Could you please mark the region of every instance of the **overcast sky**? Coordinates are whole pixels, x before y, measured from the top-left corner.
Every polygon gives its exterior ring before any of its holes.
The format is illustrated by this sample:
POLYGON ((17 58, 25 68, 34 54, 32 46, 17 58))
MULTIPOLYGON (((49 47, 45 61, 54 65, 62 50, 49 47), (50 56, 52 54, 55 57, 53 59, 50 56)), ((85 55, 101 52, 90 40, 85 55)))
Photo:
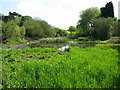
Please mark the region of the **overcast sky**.
POLYGON ((100 8, 105 6, 107 2, 112 1, 114 6, 115 17, 119 18, 118 17, 118 1, 120 1, 120 0, 0 0, 0 13, 7 14, 7 16, 9 11, 14 12, 14 11, 22 15, 29 15, 29 16, 41 18, 41 19, 46 21, 53 26, 63 29, 68 29, 69 26, 76 26, 79 19, 79 16, 81 11, 91 7, 98 7, 100 10, 100 8))

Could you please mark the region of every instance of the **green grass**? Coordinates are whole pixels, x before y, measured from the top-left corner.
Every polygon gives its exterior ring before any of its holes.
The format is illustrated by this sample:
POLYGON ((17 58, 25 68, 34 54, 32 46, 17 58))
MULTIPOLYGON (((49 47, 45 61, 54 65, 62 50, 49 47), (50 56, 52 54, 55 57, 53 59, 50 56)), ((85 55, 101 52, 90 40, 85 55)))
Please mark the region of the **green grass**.
POLYGON ((119 74, 118 69, 118 53, 116 49, 113 49, 107 46, 97 46, 95 47, 82 48, 74 47, 69 48, 69 51, 63 52, 58 51, 57 48, 31 48, 27 48, 23 50, 12 49, 7 51, 3 51, 3 84, 4 82, 3 88, 115 88, 119 87, 117 83, 118 83, 119 74))
POLYGON ((2 72, 1 74, 2 70, 2 48, 0 46, 0 90, 2 87, 1 83, 2 85, 2 72))
POLYGON ((3 44, 8 45, 12 45, 23 44, 27 44, 28 41, 26 40, 19 40, 7 39, 9 40, 5 40, 7 41, 3 44))
POLYGON ((79 36, 78 41, 90 41, 92 40, 88 37, 80 37, 79 36))
POLYGON ((98 40, 96 41, 95 42, 95 43, 102 44, 107 44, 107 41, 102 41, 98 40))

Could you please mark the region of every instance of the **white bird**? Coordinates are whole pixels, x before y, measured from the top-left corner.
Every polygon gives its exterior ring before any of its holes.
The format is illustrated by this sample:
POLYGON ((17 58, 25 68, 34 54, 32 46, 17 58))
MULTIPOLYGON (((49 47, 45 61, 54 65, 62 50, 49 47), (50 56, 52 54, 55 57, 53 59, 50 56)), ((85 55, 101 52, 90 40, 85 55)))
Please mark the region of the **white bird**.
POLYGON ((67 48, 69 48, 68 44, 67 46, 64 46, 58 49, 61 51, 63 51, 67 48))

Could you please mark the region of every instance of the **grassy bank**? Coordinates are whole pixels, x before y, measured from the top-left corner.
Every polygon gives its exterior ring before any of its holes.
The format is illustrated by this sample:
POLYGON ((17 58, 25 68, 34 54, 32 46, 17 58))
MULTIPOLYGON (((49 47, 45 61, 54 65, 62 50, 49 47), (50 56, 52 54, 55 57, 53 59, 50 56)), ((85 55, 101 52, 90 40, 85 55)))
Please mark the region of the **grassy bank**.
POLYGON ((113 49, 107 46, 101 46, 99 45, 95 47, 80 48, 76 47, 72 47, 67 50, 63 52, 58 51, 58 49, 56 48, 28 48, 21 50, 16 49, 12 49, 7 51, 3 51, 3 87, 6 88, 102 88, 119 87, 118 84, 119 73, 118 70, 119 69, 118 62, 118 53, 116 49, 113 49))

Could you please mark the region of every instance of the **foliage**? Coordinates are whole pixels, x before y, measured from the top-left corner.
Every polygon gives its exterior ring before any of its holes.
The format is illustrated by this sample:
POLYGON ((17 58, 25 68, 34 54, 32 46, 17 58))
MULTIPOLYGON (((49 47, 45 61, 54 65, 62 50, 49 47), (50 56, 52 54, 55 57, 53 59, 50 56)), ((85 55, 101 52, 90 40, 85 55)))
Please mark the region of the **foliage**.
POLYGON ((83 37, 90 37, 94 39, 95 40, 104 40, 108 39, 112 36, 119 36, 119 25, 118 20, 117 22, 115 17, 114 19, 114 11, 113 7, 114 9, 112 2, 110 2, 106 4, 106 6, 101 8, 100 10, 96 8, 89 8, 81 12, 80 16, 80 20, 78 21, 77 28, 80 31, 74 36, 83 37), (104 18, 100 18, 100 14, 101 16, 102 17, 106 17, 104 18), (107 18, 110 17, 112 18, 107 18), (101 13, 100 11, 101 9, 101 13))
POLYGON ((65 51, 70 52, 70 48, 65 48, 65 51))
POLYGON ((69 35, 68 34, 67 30, 63 30, 58 28, 54 28, 54 30, 56 33, 56 35, 54 36, 58 37, 62 36, 61 37, 65 36, 69 35))
POLYGON ((55 36, 55 32, 53 28, 45 21, 36 21, 41 24, 40 25, 42 28, 44 32, 42 33, 45 35, 47 36, 45 37, 51 37, 55 36))
POLYGON ((25 37, 26 31, 24 26, 20 26, 22 27, 19 27, 21 36, 21 39, 24 39, 25 37))
POLYGON ((116 21, 114 21, 112 25, 113 27, 111 29, 112 33, 112 36, 120 36, 120 22, 116 21))
POLYGON ((7 45, 11 45, 22 44, 27 44, 28 41, 26 40, 19 40, 7 39, 7 40, 3 42, 7 45))
POLYGON ((79 36, 78 41, 91 41, 91 39, 87 37, 80 37, 79 36))
POLYGON ((105 6, 106 7, 103 7, 99 10, 101 10, 101 17, 105 17, 106 18, 110 17, 114 17, 114 10, 113 3, 112 2, 108 2, 105 6))
POLYGON ((118 69, 118 54, 117 50, 111 48, 106 46, 102 46, 90 47, 86 48, 70 47, 68 51, 70 52, 61 52, 56 49, 52 48, 31 48, 33 49, 27 48, 22 50, 14 49, 13 49, 6 51, 3 50, 3 88, 114 88, 118 87, 115 81, 119 78, 118 69), (65 54, 60 54, 63 53, 65 54))
POLYGON ((92 32, 92 37, 97 40, 106 40, 110 38, 112 36, 111 29, 113 21, 110 17, 109 19, 103 18, 97 18, 99 19, 94 19, 93 21, 93 25, 92 29, 93 27, 92 32))
POLYGON ((68 30, 70 32, 69 37, 69 38, 73 39, 75 37, 75 33, 77 30, 78 29, 73 26, 70 26, 68 30))
POLYGON ((80 15, 80 21, 79 19, 77 27, 79 30, 83 30, 80 32, 85 32, 87 30, 88 26, 92 26, 92 19, 98 18, 100 14, 100 10, 97 8, 89 8, 87 9, 82 11, 80 15))
POLYGON ((10 20, 11 19, 16 19, 14 18, 19 17, 23 16, 15 12, 11 13, 13 12, 9 12, 9 16, 8 14, 10 20))
POLYGON ((5 43, 9 40, 7 39, 13 39, 12 42, 13 40, 18 41, 24 38, 25 36, 25 27, 23 26, 24 27, 19 27, 21 20, 21 19, 13 15, 11 16, 9 16, 9 20, 5 22, 3 18, 2 25, 2 35, 3 39, 2 37, 3 43, 5 43))
POLYGON ((32 39, 33 38, 34 39, 44 37, 42 36, 43 34, 43 29, 37 21, 33 20, 29 20, 25 21, 24 25, 26 29, 26 35, 24 36, 31 38, 32 39))
POLYGON ((23 26, 26 20, 27 21, 32 20, 32 17, 28 16, 22 16, 20 24, 20 26, 23 26))
POLYGON ((0 21, 0 45, 2 42, 2 21, 0 21))
POLYGON ((8 22, 5 24, 4 22, 2 29, 3 36, 3 40, 12 39, 20 39, 20 35, 19 26, 18 27, 16 23, 13 22, 16 20, 12 20, 8 22))
POLYGON ((107 41, 96 40, 95 43, 100 44, 107 44, 107 41))
POLYGON ((61 39, 52 39, 44 40, 40 40, 39 39, 40 43, 44 44, 45 43, 55 43, 53 44, 60 43, 65 43, 69 41, 69 39, 67 38, 63 38, 61 39))
POLYGON ((71 34, 72 33, 76 31, 77 30, 74 26, 70 26, 68 30, 71 34))
MULTIPOLYGON (((6 42, 7 39, 12 39, 17 41, 26 39, 30 40, 34 40, 39 39, 43 37, 55 37, 56 35, 56 31, 55 31, 53 26, 49 25, 46 21, 40 20, 34 20, 32 17, 28 16, 23 16, 15 12, 11 13, 13 12, 9 12, 9 15, 7 16, 1 15, 2 17, 2 21, 1 25, 2 23, 3 35, 3 43, 6 42)), ((67 36, 67 35, 66 31, 60 31, 61 36, 67 36)))
POLYGON ((62 36, 65 37, 63 36, 68 36, 68 34, 67 30, 62 30, 61 33, 62 36))

